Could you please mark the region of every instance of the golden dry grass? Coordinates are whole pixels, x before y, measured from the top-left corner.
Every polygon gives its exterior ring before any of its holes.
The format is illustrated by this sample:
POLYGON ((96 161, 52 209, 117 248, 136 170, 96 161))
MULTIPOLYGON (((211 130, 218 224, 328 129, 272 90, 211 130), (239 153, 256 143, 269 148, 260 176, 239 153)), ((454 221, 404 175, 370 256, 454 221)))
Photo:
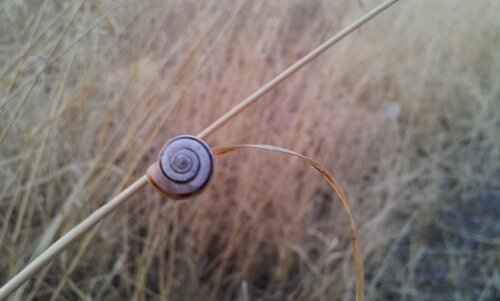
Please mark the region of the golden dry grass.
MULTIPOLYGON (((206 140, 211 145, 258 143, 279 145, 308 155, 326 166, 341 181, 351 201, 365 257, 366 300, 496 300, 500 295, 499 185, 500 171, 500 2, 493 0, 469 1, 402 1, 356 32, 206 140)), ((144 172, 166 140, 177 134, 194 134, 310 50, 378 3, 374 1, 133 1, 48 1, 6 0, 0 4, 0 284, 10 278, 37 253, 144 172)), ((205 193, 192 200, 180 202, 165 201, 151 187, 144 190, 82 241, 71 248, 13 297, 17 300, 123 300, 247 300, 353 300, 354 281, 347 220, 328 186, 299 160, 244 151, 219 159, 214 179, 205 193)))

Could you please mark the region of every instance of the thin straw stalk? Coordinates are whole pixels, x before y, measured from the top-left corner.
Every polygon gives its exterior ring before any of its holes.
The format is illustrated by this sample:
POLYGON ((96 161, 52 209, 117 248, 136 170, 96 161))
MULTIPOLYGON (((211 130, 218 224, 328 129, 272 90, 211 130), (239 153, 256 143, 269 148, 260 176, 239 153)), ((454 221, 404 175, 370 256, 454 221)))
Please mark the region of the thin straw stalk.
POLYGON ((260 145, 239 145, 213 148, 213 153, 219 156, 223 154, 238 150, 249 149, 257 149, 275 152, 298 157, 305 161, 316 169, 319 173, 323 175, 340 199, 348 216, 350 233, 352 244, 354 265, 355 269, 356 285, 356 301, 364 301, 364 275, 363 260, 355 223, 354 220, 349 202, 342 188, 331 173, 327 169, 317 162, 303 155, 287 149, 275 146, 267 145, 260 145))
POLYGON ((104 218, 116 209, 142 188, 148 183, 146 176, 142 176, 112 199, 93 213, 63 236, 54 243, 45 251, 10 280, 2 287, 0 289, 0 300, 4 299, 8 296, 31 277, 38 272, 49 263, 72 243, 90 230, 104 218))
POLYGON ((389 7, 400 0, 388 0, 378 6, 366 14, 325 42, 303 57, 298 61, 282 72, 266 84, 260 88, 211 124, 197 135, 198 138, 203 139, 218 129, 245 109, 258 100, 303 67, 315 59, 331 47, 336 44, 355 30, 363 25, 371 19, 376 16, 389 7))

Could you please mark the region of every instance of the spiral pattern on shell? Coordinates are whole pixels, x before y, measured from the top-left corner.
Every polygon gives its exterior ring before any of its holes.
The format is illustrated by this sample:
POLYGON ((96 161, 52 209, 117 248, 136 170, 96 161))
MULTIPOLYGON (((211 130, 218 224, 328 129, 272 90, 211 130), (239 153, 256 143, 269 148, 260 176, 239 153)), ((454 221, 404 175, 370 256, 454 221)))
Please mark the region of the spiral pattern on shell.
POLYGON ((183 135, 174 138, 167 142, 161 150, 158 162, 152 166, 148 170, 147 174, 150 181, 159 191, 171 198, 176 199, 182 199, 194 196, 199 193, 205 188, 209 181, 213 172, 214 158, 209 146, 203 141, 196 137, 187 135, 183 135))

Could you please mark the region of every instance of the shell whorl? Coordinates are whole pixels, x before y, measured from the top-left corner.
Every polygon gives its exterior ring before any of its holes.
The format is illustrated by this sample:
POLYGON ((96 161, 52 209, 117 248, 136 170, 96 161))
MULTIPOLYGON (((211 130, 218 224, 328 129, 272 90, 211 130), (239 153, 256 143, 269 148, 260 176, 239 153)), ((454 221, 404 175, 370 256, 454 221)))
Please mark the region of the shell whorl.
POLYGON ((147 172, 148 179, 155 188, 165 195, 173 199, 184 199, 194 196, 202 191, 208 183, 212 175, 214 163, 214 157, 209 146, 203 141, 196 137, 187 135, 182 135, 169 140, 163 147, 160 153, 158 161, 149 168, 147 172))

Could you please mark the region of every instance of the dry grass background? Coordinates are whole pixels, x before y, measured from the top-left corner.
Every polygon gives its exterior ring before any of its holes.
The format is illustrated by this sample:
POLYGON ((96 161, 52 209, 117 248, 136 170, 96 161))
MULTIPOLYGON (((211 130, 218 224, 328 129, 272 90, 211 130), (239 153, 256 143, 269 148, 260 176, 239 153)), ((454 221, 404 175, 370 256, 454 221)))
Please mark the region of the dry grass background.
MULTIPOLYGON (((500 296, 500 152, 500 2, 493 0, 469 1, 401 1, 335 47, 208 139, 210 145, 265 143, 286 147, 313 157, 331 170, 344 186, 352 202, 365 258, 366 300, 498 300, 500 296)), ((105 0, 61 1, 9 0, 0 3, 0 283, 7 281, 36 254, 144 172, 166 140, 175 135, 197 132, 304 54, 379 2, 375 1, 165 1, 105 0)), ((12 298, 16 300, 124 300, 353 300, 354 277, 346 217, 325 181, 299 160, 247 151, 218 159, 215 177, 206 193, 190 201, 168 202, 148 187, 86 238, 68 250, 12 298)))

